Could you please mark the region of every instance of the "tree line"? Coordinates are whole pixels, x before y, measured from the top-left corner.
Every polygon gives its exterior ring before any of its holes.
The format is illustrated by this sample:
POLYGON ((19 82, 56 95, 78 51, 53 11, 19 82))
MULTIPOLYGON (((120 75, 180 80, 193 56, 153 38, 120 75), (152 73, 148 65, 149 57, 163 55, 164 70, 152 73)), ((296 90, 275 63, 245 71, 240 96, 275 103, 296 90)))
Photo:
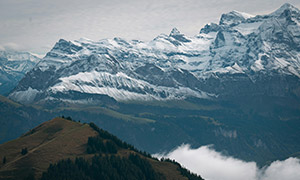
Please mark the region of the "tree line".
POLYGON ((73 161, 69 159, 66 160, 62 160, 55 164, 51 164, 46 172, 44 172, 41 179, 44 180, 53 180, 51 179, 62 180, 68 179, 77 180, 129 180, 162 180, 166 178, 163 175, 156 172, 154 170, 149 162, 138 155, 130 154, 128 158, 124 158, 114 155, 106 156, 102 156, 101 154, 93 156, 91 163, 83 158, 77 158, 73 161))

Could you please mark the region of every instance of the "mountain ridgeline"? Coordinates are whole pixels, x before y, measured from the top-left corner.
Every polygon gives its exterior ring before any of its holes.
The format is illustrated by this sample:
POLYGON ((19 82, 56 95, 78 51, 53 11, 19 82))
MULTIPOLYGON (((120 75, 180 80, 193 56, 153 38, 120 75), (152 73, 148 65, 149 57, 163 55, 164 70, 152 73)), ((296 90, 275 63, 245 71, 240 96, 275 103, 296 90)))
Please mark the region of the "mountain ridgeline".
POLYGON ((143 179, 155 180, 164 179, 202 179, 201 177, 191 173, 172 160, 164 160, 160 161, 151 157, 149 154, 139 151, 131 145, 120 140, 115 136, 99 128, 94 123, 84 124, 74 121, 70 118, 56 118, 40 125, 26 133, 17 139, 0 145, 0 156, 5 160, 0 166, 0 179, 40 179, 44 180, 57 179, 87 179, 91 180, 102 179, 134 179, 138 180, 143 179))
POLYGON ((254 97, 264 95, 279 97, 300 97, 300 85, 299 81, 300 73, 300 10, 289 4, 285 4, 280 8, 271 14, 253 16, 248 14, 235 11, 222 15, 219 24, 211 23, 202 28, 199 34, 193 37, 187 37, 175 28, 169 35, 162 34, 149 42, 144 42, 136 40, 127 41, 121 38, 107 39, 96 41, 85 39, 70 41, 60 39, 46 56, 23 78, 15 89, 10 93, 9 97, 19 102, 30 104, 42 104, 48 102, 70 102, 86 104, 102 102, 103 99, 108 100, 107 96, 119 101, 177 100, 191 97, 195 98, 230 99, 234 97, 252 96, 254 97))
POLYGON ((25 75, 28 71, 32 70, 33 68, 41 59, 36 56, 31 54, 32 53, 24 52, 20 52, 9 50, 11 51, 4 51, 0 50, 0 95, 7 95, 18 83, 25 75))
MULTIPOLYGON (((27 130, 39 124, 44 120, 64 114, 87 123, 93 122, 102 128, 111 132, 139 149, 152 153, 167 152, 183 144, 190 144, 194 147, 212 144, 217 151, 247 161, 254 161, 263 166, 274 160, 283 159, 300 153, 300 14, 300 10, 290 4, 285 4, 271 14, 254 16, 242 12, 234 11, 222 15, 218 23, 210 23, 203 27, 197 35, 188 37, 175 28, 168 35, 162 34, 148 42, 118 38, 95 41, 84 39, 71 41, 60 39, 41 61, 22 78, 16 87, 9 94, 7 98, 0 96, 0 143, 16 138, 27 130)), ((88 142, 96 145, 91 145, 87 151, 92 154, 116 151, 115 144, 103 143, 102 138, 91 138, 88 142)), ((61 163, 65 165, 71 161, 65 161, 61 163)), ((77 163, 71 165, 80 168, 77 163)))

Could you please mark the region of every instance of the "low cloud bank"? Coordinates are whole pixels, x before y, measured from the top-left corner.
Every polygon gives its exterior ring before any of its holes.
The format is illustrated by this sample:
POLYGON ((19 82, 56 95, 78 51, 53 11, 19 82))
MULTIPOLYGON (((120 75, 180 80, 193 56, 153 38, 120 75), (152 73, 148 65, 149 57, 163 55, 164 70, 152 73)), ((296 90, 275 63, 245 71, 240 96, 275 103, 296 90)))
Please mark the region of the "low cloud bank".
POLYGON ((232 157, 226 156, 221 153, 216 151, 210 146, 203 146, 197 149, 191 149, 189 145, 181 145, 176 149, 166 154, 155 154, 156 157, 161 158, 163 157, 173 159, 175 160, 191 171, 200 175, 207 180, 271 180, 298 180, 300 176, 300 160, 296 158, 290 158, 283 161, 275 161, 269 166, 259 169, 255 162, 246 162, 232 157))

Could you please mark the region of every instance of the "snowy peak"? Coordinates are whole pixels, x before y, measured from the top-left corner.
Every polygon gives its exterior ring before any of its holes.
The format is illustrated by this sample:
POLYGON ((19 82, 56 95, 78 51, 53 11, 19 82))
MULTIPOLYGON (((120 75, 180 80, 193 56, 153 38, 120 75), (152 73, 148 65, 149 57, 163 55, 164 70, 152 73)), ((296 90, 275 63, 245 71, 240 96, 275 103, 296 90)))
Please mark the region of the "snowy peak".
POLYGON ((121 38, 107 39, 96 41, 85 39, 74 41, 59 40, 47 55, 24 79, 10 95, 10 97, 18 101, 27 100, 28 97, 54 99, 63 92, 65 100, 73 100, 67 98, 68 92, 79 92, 85 95, 96 94, 109 96, 119 101, 126 100, 152 100, 183 99, 190 96, 205 98, 223 94, 222 87, 216 88, 216 84, 212 83, 212 88, 206 88, 210 79, 220 79, 223 83, 228 82, 221 78, 226 78, 230 81, 240 76, 242 82, 249 78, 249 83, 261 79, 268 78, 275 75, 284 76, 300 77, 300 22, 295 14, 298 10, 288 5, 284 5, 279 16, 254 16, 244 13, 233 11, 222 15, 220 24, 211 23, 202 28, 199 35, 192 37, 187 37, 174 27, 169 35, 161 34, 149 43, 136 40, 126 40, 121 38), (42 87, 40 82, 45 82, 42 87))
POLYGON ((178 29, 177 28, 173 28, 169 35, 169 36, 173 36, 182 35, 178 29))
POLYGON ((61 66, 65 66, 71 63, 74 58, 74 57, 78 56, 78 52, 83 49, 83 48, 80 43, 69 41, 63 40, 65 39, 60 39, 54 46, 38 64, 35 68, 38 68, 43 71, 47 70, 52 68, 57 69, 61 66))
POLYGON ((9 51, 0 51, 0 66, 8 71, 22 72, 24 73, 32 69, 34 65, 40 61, 40 58, 28 52, 9 51))
POLYGON ((169 33, 169 37, 170 37, 180 42, 186 43, 187 42, 191 42, 189 39, 176 28, 173 28, 170 34, 169 33))
POLYGON ((246 13, 235 11, 231 11, 231 12, 224 14, 222 14, 219 24, 222 25, 228 25, 240 23, 244 21, 249 18, 253 17, 255 16, 246 13))
POLYGON ((57 50, 63 52, 61 53, 74 54, 83 48, 81 47, 76 45, 70 41, 67 41, 63 39, 60 39, 55 45, 52 50, 57 50))
MULTIPOLYGON (((292 5, 288 4, 284 4, 283 6, 273 13, 272 13, 270 17, 265 20, 259 28, 260 33, 260 37, 266 42, 272 43, 272 47, 275 49, 274 54, 277 51, 274 45, 278 46, 282 50, 281 55, 283 52, 289 56, 291 56, 287 54, 291 54, 292 50, 295 50, 295 53, 298 54, 300 50, 300 11, 292 5)), ((297 54, 296 56, 292 55, 293 58, 294 56, 295 62, 299 62, 299 57, 297 54)))
POLYGON ((40 60, 40 58, 28 52, 9 51, 0 51, 0 58, 5 59, 9 61, 30 61, 36 63, 40 60))
POLYGON ((286 3, 283 5, 278 9, 269 15, 273 16, 277 16, 277 17, 282 15, 282 14, 287 12, 288 11, 292 13, 293 14, 300 14, 300 10, 292 5, 288 3, 286 3))

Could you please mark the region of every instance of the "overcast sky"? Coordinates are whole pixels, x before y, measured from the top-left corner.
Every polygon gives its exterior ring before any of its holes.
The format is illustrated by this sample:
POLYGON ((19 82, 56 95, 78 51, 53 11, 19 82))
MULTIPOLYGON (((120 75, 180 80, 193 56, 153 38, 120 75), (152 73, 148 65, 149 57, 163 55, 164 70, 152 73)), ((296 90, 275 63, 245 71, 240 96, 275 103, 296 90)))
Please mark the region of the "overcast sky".
POLYGON ((252 14, 266 14, 271 12, 278 8, 283 4, 288 2, 300 9, 300 0, 292 0, 288 1, 280 0, 245 0, 241 1, 235 0, 144 0, 52 0, 0 0, 0 49, 9 48, 43 54, 50 50, 53 45, 61 38, 69 40, 74 40, 83 37, 94 40, 98 40, 106 38, 121 37, 127 39, 151 40, 161 33, 168 34, 173 27, 177 27, 181 32, 190 36, 196 35, 205 24, 218 21, 222 13, 228 12, 235 10, 252 14))

